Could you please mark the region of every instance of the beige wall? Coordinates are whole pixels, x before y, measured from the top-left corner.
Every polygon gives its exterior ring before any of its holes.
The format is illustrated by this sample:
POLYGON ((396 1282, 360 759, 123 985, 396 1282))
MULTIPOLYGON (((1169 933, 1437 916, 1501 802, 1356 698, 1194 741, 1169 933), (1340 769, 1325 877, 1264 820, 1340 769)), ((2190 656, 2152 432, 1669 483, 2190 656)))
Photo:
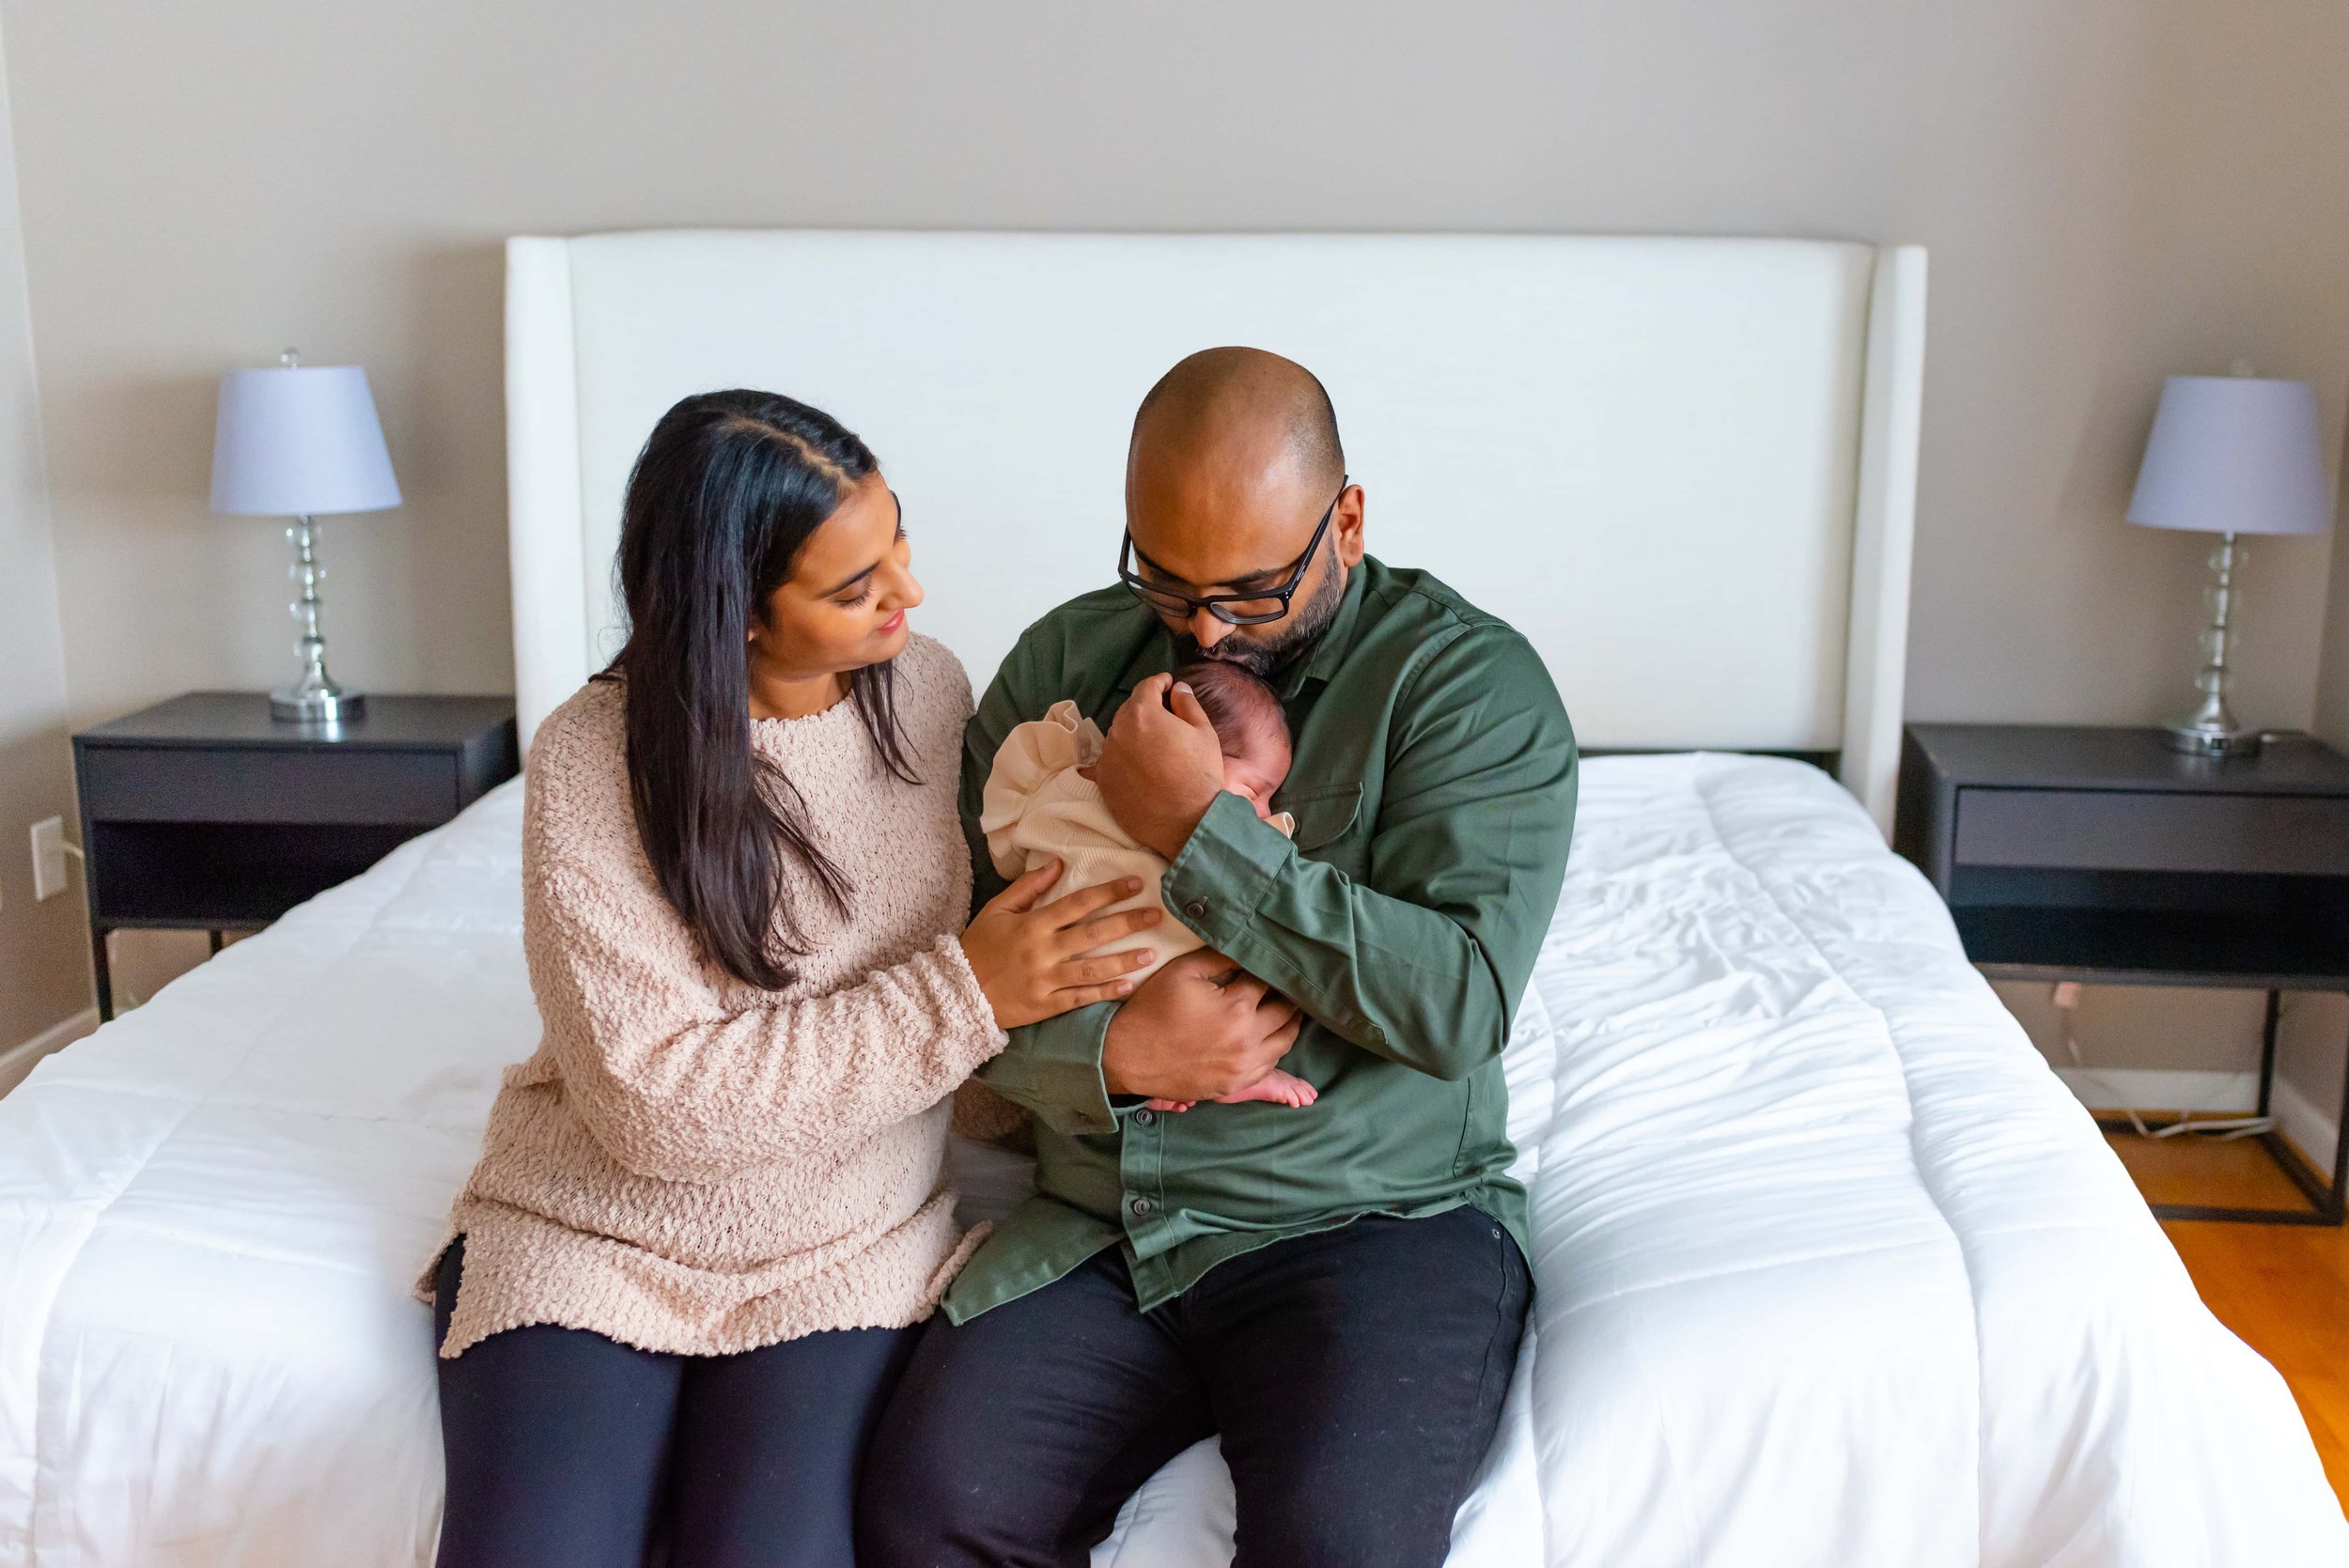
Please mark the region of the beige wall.
MULTIPOLYGON (((1934 248, 1934 312, 1910 692, 1919 716, 2146 720, 2178 702, 2193 664, 2201 544, 2124 527, 2119 516, 2160 375, 2249 355, 2269 371, 2320 377, 2337 428, 2349 342, 2337 263, 2349 248, 2336 162, 2349 22, 2328 0, 2238 7, 2107 0, 1951 6, 1764 0, 1565 6, 1540 3, 928 6, 412 4, 390 8, 252 3, 175 7, 86 1, 6 7, 58 515, 70 704, 86 719, 194 684, 262 684, 288 663, 281 541, 267 522, 210 518, 203 504, 213 377, 286 345, 370 366, 411 505, 329 526, 334 644, 347 678, 383 689, 500 689, 508 679, 501 494, 498 240, 509 232, 670 224, 1477 228, 1803 233, 1921 241, 1934 248)), ((2263 720, 2309 722, 2325 596, 2325 546, 2295 541, 2255 551, 2242 699, 2263 720)))
POLYGON ((42 470, 40 428, 25 289, 13 151, 4 112, 0 114, 0 1089, 23 1066, 7 1054, 89 1004, 81 891, 77 877, 65 893, 38 904, 33 897, 28 825, 54 814, 72 819, 67 707, 52 521, 42 470))
MULTIPOLYGON (((214 377, 288 345, 370 368, 409 505, 329 526, 331 631, 342 677, 379 690, 500 690, 509 681, 503 531, 498 242, 506 234, 665 225, 1482 229, 1812 234, 1921 242, 1933 248, 1932 330, 1909 692, 1916 717, 2146 722, 2181 704, 2195 661, 2202 543, 2125 526, 2120 516, 2161 376, 2251 357, 2264 372, 2316 378, 2337 433, 2349 373, 2349 207, 2342 194, 2349 10, 2329 0, 1661 0, 1101 6, 1032 0, 963 8, 879 0, 851 8, 747 0, 688 7, 429 0, 396 7, 5 3, 56 505, 70 710, 85 722, 193 685, 266 685, 288 666, 281 542, 266 522, 209 518, 203 503, 214 377)), ((2263 722, 2307 724, 2314 714, 2329 552, 2321 540, 2254 548, 2239 706, 2263 722)), ((2241 1018, 2209 1036, 2222 1052, 2249 1049, 2241 1018)))

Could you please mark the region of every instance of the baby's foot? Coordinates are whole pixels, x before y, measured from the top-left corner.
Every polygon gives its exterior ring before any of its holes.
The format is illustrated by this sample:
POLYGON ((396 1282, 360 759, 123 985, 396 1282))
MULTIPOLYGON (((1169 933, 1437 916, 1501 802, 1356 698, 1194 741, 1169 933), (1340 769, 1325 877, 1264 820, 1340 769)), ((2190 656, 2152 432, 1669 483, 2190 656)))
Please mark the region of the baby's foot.
POLYGON ((1283 1071, 1276 1069, 1252 1085, 1219 1097, 1216 1103, 1230 1104, 1256 1101, 1276 1103, 1297 1108, 1311 1106, 1317 1099, 1317 1091, 1310 1082, 1283 1071))
POLYGON ((1159 1112, 1181 1112, 1188 1111, 1195 1102, 1174 1100, 1163 1098, 1153 1098, 1144 1102, 1143 1109, 1159 1112))

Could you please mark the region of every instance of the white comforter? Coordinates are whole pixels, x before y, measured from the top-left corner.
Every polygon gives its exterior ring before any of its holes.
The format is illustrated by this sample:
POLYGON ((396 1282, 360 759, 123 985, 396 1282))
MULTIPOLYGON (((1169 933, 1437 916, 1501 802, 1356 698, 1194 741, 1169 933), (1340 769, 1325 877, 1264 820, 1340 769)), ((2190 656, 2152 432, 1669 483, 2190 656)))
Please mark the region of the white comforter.
MULTIPOLYGON (((1534 1202, 1535 1324, 1495 1450, 1455 1530, 1455 1565, 2349 1563, 2349 1534, 2282 1381, 2202 1310, 2178 1261, 2091 1125, 1968 966, 1934 894, 1824 776, 1793 763, 1706 755, 1591 762, 1567 890, 1510 1052, 1513 1118, 1534 1202)), ((428 1318, 406 1289, 470 1160, 500 1065, 530 1048, 536 1025, 518 948, 518 790, 511 785, 51 1061, 0 1105, 0 1564, 408 1564, 429 1560, 441 1486, 428 1318)), ((1210 1443, 1180 1458, 1137 1498, 1096 1561, 1122 1568, 1208 1568, 1229 1549, 1230 1493, 1210 1443)))

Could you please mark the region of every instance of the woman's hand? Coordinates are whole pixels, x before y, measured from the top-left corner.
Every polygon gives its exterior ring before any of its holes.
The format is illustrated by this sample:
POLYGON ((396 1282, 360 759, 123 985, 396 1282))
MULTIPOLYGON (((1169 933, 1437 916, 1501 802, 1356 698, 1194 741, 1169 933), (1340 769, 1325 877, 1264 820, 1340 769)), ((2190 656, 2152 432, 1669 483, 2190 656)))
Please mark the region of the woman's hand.
POLYGON ((1160 923, 1164 912, 1152 907, 1104 914, 1097 911, 1141 892, 1141 881, 1133 877, 1087 888, 1039 908, 1038 902, 1062 875, 1063 863, 1055 860, 1022 876, 979 910, 959 939, 1000 1028, 1010 1030, 1096 1002, 1122 998, 1135 988, 1129 973, 1150 963, 1150 954, 1139 949, 1080 956, 1160 923))

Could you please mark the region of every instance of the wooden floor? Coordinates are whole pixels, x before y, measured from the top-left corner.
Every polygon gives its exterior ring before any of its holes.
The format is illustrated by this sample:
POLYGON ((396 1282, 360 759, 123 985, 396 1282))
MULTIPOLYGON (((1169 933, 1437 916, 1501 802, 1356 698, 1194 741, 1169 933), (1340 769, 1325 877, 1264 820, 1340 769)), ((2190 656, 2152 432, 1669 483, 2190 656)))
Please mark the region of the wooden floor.
MULTIPOLYGON (((2190 1222, 2164 1223, 2207 1305, 2237 1335, 2279 1369, 2299 1403, 2335 1490, 2349 1508, 2349 1229, 2313 1226, 2190 1222)), ((2110 1140, 2150 1201, 2305 1208, 2305 1201, 2255 1143, 2174 1139, 2154 1141, 2121 1134, 2110 1140)))

